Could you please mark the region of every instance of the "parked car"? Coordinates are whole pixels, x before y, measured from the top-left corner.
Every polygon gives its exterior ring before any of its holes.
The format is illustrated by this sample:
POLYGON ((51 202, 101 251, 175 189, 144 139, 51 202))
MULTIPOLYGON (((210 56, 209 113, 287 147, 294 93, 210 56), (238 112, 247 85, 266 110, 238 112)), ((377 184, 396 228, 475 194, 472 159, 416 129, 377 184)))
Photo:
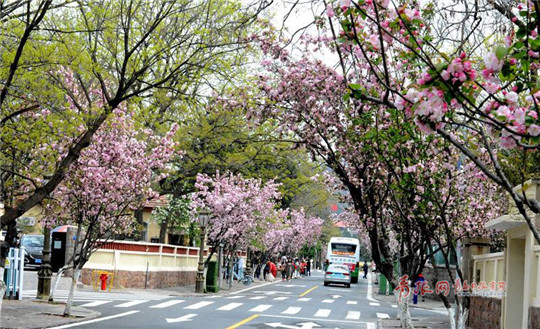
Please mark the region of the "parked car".
POLYGON ((42 255, 44 243, 44 235, 23 235, 20 241, 20 246, 25 247, 25 266, 39 266, 42 262, 42 255))
POLYGON ((350 288, 351 280, 350 271, 347 265, 333 264, 329 264, 324 276, 324 285, 327 286, 331 283, 334 284, 344 284, 348 288, 350 288))

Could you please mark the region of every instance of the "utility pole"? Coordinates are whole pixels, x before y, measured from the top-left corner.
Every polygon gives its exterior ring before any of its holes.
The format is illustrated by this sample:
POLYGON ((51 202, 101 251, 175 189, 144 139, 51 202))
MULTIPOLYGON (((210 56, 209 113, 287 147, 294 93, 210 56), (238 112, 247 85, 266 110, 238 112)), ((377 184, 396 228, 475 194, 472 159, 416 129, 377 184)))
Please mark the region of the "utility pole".
POLYGON ((51 231, 50 227, 45 226, 44 231, 44 245, 42 253, 42 263, 39 271, 38 272, 38 280, 37 299, 48 300, 50 295, 51 287, 52 268, 50 263, 51 261, 51 231))

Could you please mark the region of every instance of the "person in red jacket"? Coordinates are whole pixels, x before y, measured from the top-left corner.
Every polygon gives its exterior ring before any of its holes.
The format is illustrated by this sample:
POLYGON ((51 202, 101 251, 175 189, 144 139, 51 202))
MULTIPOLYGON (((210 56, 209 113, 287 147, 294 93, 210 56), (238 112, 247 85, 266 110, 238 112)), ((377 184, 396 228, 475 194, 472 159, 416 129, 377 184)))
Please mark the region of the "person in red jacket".
POLYGON ((273 277, 270 277, 269 281, 273 281, 275 278, 277 274, 277 268, 275 264, 271 261, 268 261, 267 266, 269 266, 269 271, 272 276, 273 277))

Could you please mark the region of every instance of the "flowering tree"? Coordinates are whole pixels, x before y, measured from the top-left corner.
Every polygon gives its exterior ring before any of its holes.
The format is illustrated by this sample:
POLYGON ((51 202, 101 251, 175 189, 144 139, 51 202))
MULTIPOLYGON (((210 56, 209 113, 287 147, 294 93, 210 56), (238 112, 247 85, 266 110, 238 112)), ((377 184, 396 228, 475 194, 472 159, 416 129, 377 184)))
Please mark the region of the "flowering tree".
MULTIPOLYGON (((434 31, 429 24, 437 19, 433 4, 428 3, 421 8, 416 1, 347 1, 333 2, 328 5, 327 14, 338 53, 342 56, 344 67, 350 62, 356 73, 348 80, 351 96, 369 103, 382 105, 403 111, 416 122, 421 129, 429 133, 437 133, 455 146, 489 178, 509 193, 536 239, 540 243, 540 234, 532 223, 529 211, 536 214, 540 213, 540 203, 514 191, 514 187, 505 175, 497 155, 497 148, 519 150, 524 164, 530 152, 537 152, 540 147, 540 122, 538 118, 536 73, 539 63, 538 49, 540 45, 537 41, 539 23, 537 13, 539 9, 539 2, 525 1, 516 7, 508 8, 493 2, 488 2, 493 12, 498 12, 501 19, 507 19, 512 30, 501 43, 489 45, 487 50, 473 43, 466 52, 467 43, 476 35, 474 27, 463 37, 459 46, 436 39, 434 31), (478 150, 485 150, 487 157, 478 156, 478 150), (336 31, 337 21, 342 30, 336 31), (444 53, 441 49, 452 53, 444 53)), ((480 10, 476 7, 463 16, 463 27, 467 24, 468 17, 473 21, 480 10)))
POLYGON ((207 227, 209 242, 214 251, 219 244, 223 244, 232 251, 238 248, 253 248, 273 255, 289 251, 293 252, 298 250, 305 245, 313 244, 320 235, 322 220, 306 215, 303 210, 278 209, 278 202, 281 195, 278 190, 279 185, 271 181, 263 184, 261 180, 253 179, 246 179, 239 175, 228 174, 224 175, 217 172, 214 178, 207 175, 198 175, 196 186, 198 190, 192 196, 192 206, 193 221, 196 221, 197 214, 202 211, 207 211, 212 215, 207 227))
POLYGON ((263 231, 261 240, 262 245, 259 249, 269 255, 276 256, 285 254, 294 255, 304 246, 312 246, 316 244, 322 233, 322 228, 323 220, 317 217, 307 216, 303 209, 297 210, 291 210, 287 209, 279 212, 277 216, 278 220, 263 231))
MULTIPOLYGON (((485 184, 480 180, 470 179, 478 173, 462 173, 458 165, 461 156, 450 144, 417 129, 412 117, 400 110, 381 103, 364 103, 355 93, 362 87, 358 84, 348 85, 349 76, 344 76, 319 61, 311 59, 306 55, 296 59, 267 39, 262 39, 262 48, 271 58, 264 61, 269 73, 260 77, 261 90, 268 99, 250 112, 256 120, 265 120, 269 117, 279 120, 283 134, 295 138, 332 169, 348 193, 356 215, 357 224, 369 237, 373 259, 383 274, 398 286, 398 277, 394 273, 394 260, 399 260, 399 275, 406 275, 414 280, 424 267, 434 243, 438 249, 452 252, 456 240, 463 236, 466 228, 470 231, 497 213, 497 207, 486 208, 494 211, 471 213, 468 208, 486 200, 484 194, 472 193, 466 196, 453 196, 459 183, 470 192, 490 190, 489 184, 484 188, 477 188, 476 184, 485 184), (462 175, 468 177, 468 181, 458 180, 462 175), (444 239, 438 238, 443 233, 444 239)), ((400 305, 402 324, 408 328, 412 328, 406 299, 400 305)), ((327 39, 305 37, 306 48, 312 45, 316 48, 323 47, 327 39)), ((373 90, 382 90, 375 82, 367 80, 373 90)), ((479 157, 487 157, 485 153, 479 152, 479 157)))
POLYGON ((144 204, 149 199, 157 196, 150 186, 165 174, 156 175, 156 171, 166 170, 166 164, 175 153, 175 144, 171 139, 176 129, 172 129, 163 139, 153 135, 150 130, 138 131, 130 113, 116 110, 113 117, 96 132, 94 142, 82 152, 81 157, 74 163, 62 184, 58 188, 46 205, 47 214, 46 225, 61 224, 71 224, 77 226, 77 232, 74 249, 74 257, 69 261, 73 269, 72 283, 64 315, 70 316, 74 288, 81 269, 101 242, 116 234, 129 232, 134 228, 135 220, 133 212, 144 204))
POLYGON ((241 175, 223 174, 217 172, 214 178, 204 174, 197 175, 196 191, 192 196, 191 204, 193 217, 193 221, 197 221, 197 214, 202 211, 210 213, 211 217, 207 228, 209 243, 215 250, 220 243, 227 245, 232 251, 239 247, 247 247, 249 243, 257 234, 258 223, 272 218, 275 214, 276 202, 280 196, 278 185, 271 181, 265 184, 261 181, 256 179, 245 179, 241 175))

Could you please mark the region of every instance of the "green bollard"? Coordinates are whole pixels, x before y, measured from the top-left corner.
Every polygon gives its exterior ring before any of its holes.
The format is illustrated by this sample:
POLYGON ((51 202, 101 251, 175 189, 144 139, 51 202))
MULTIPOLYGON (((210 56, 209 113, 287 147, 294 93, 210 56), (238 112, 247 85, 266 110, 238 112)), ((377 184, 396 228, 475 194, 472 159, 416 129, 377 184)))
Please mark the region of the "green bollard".
POLYGON ((218 280, 218 266, 217 261, 210 261, 208 265, 208 267, 206 275, 206 291, 209 292, 213 292, 215 293, 219 291, 218 280))
POLYGON ((385 277, 385 276, 380 273, 379 274, 379 294, 383 294, 386 295, 387 285, 387 281, 385 277))

